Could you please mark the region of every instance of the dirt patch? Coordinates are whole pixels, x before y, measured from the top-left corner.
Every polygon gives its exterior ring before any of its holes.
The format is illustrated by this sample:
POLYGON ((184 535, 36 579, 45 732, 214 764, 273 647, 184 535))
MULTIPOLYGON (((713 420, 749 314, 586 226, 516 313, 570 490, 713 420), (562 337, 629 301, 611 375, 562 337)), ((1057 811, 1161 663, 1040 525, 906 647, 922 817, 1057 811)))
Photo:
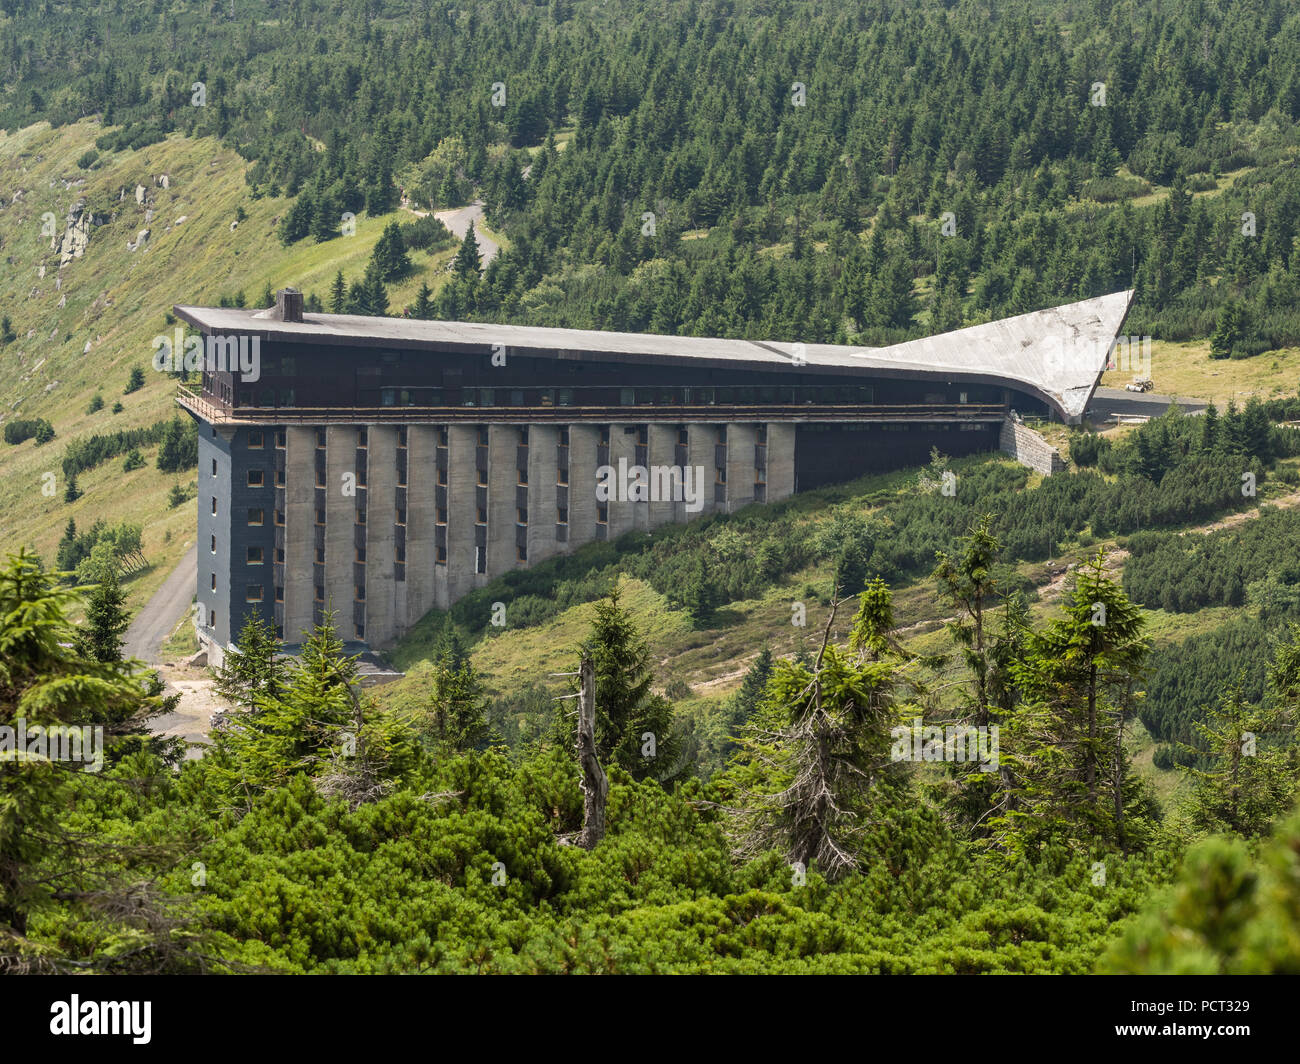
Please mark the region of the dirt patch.
POLYGON ((213 679, 208 670, 177 663, 167 663, 159 666, 158 671, 166 685, 166 694, 179 693, 181 697, 176 711, 157 718, 152 724, 152 730, 161 735, 180 737, 191 745, 186 757, 199 757, 202 747, 207 745, 213 713, 230 709, 232 705, 216 692, 213 679))

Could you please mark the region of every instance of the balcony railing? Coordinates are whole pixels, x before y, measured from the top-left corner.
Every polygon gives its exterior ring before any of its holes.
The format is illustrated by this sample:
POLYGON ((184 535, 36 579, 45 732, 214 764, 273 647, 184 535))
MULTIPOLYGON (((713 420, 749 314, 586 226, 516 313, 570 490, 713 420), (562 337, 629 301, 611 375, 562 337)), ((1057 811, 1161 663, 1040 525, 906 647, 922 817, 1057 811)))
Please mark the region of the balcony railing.
POLYGON ((449 423, 610 423, 760 421, 882 421, 905 422, 944 420, 995 421, 1007 416, 1004 404, 949 403, 885 404, 741 404, 638 406, 444 407, 391 406, 261 407, 230 407, 215 403, 183 386, 178 388, 176 403, 211 424, 260 425, 288 424, 449 423))

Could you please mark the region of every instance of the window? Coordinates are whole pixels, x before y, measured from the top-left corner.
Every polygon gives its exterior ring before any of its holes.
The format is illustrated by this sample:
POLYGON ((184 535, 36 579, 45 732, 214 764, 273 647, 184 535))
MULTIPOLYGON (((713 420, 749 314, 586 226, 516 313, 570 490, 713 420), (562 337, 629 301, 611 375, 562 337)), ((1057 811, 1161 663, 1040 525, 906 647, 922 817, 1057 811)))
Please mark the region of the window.
POLYGON ((275 483, 276 487, 282 488, 286 486, 285 471, 281 469, 277 469, 275 476, 275 483))
POLYGON ((318 429, 316 432, 316 447, 323 450, 326 446, 326 432, 322 429, 318 429))
POLYGON ((528 512, 526 508, 517 508, 517 523, 521 525, 526 525, 528 522, 528 512))
POLYGON ((521 545, 517 547, 517 561, 522 562, 527 562, 527 547, 521 545))
POLYGON ((598 504, 597 509, 597 523, 608 523, 608 504, 598 504))
POLYGON ((437 547, 436 556, 436 562, 439 564, 446 564, 447 558, 447 551, 445 546, 441 545, 437 547))
POLYGON ((319 489, 323 489, 326 488, 326 474, 324 469, 317 468, 316 472, 315 487, 319 489))
POLYGON ((283 586, 275 586, 275 601, 281 604, 284 600, 284 590, 283 586))
POLYGON ((368 445, 368 433, 366 428, 359 428, 357 431, 357 439, 356 446, 359 448, 366 448, 368 445))
POLYGON ((399 427, 397 445, 399 447, 407 447, 407 429, 404 427, 399 427))
POLYGON ((364 547, 357 547, 355 550, 355 562, 363 564, 366 562, 366 551, 364 547))
POLYGON ((359 640, 364 640, 365 636, 365 627, 361 624, 356 624, 354 627, 355 638, 359 640))
POLYGON ((263 548, 259 546, 249 546, 247 549, 246 560, 248 564, 263 564, 263 548))
POLYGON ((215 478, 218 474, 217 463, 217 459, 213 458, 211 461, 211 475, 215 478))
POLYGON ((210 551, 212 554, 216 554, 217 547, 216 538, 213 534, 210 541, 210 551))
POLYGON ((365 585, 354 585, 354 596, 356 601, 361 602, 365 602, 365 585))
POLYGON ((247 471, 247 485, 250 487, 262 487, 264 484, 264 474, 263 470, 257 469, 251 469, 247 471))
POLYGON ((486 524, 487 520, 487 513, 486 508, 480 507, 477 508, 476 523, 481 524, 486 524))
POLYGON ((557 485, 567 485, 569 481, 569 472, 567 468, 562 467, 557 470, 557 485))
POLYGON ((559 429, 559 437, 558 442, 560 446, 569 446, 570 439, 569 436, 569 429, 566 427, 559 429))
POLYGON ((366 510, 359 508, 356 511, 356 516, 355 523, 358 525, 366 525, 366 510))
POLYGON ((251 449, 261 449, 264 445, 264 433, 260 430, 250 430, 248 434, 248 447, 251 449))
POLYGON ((396 508, 396 524, 401 525, 406 525, 406 508, 396 508))
POLYGON ((283 527, 285 524, 285 513, 281 510, 275 510, 275 525, 283 527))
POLYGON ((246 601, 251 603, 263 601, 263 587, 260 585, 248 585, 246 589, 246 601))
POLYGON ((210 576, 210 589, 214 591, 216 590, 216 575, 214 571, 210 576))
POLYGON ((324 586, 317 584, 314 588, 315 601, 319 603, 324 601, 324 586))
POLYGON ((260 526, 264 524, 264 510, 260 508, 250 508, 248 511, 248 518, 247 523, 251 526, 260 526))
POLYGON ((445 508, 438 507, 436 511, 436 523, 444 526, 447 522, 447 512, 445 508))
POLYGON ((217 619, 218 615, 215 610, 210 613, 209 620, 209 627, 213 629, 217 628, 217 619))
POLYGON ((275 561, 279 564, 283 564, 285 560, 285 550, 282 548, 276 548, 275 557, 275 561))
POLYGON ((404 547, 397 546, 395 550, 395 561, 398 563, 405 563, 405 552, 404 547))
POLYGON ((286 445, 286 431, 282 429, 276 431, 276 448, 284 448, 286 445))
POLYGON ((315 548, 315 564, 324 565, 325 561, 325 553, 323 548, 315 548))
POLYGON ((213 516, 217 515, 218 511, 217 497, 213 496, 211 499, 211 513, 213 516))
POLYGON ((526 469, 519 469, 518 471, 517 485, 522 486, 526 486, 528 483, 528 475, 526 469))
POLYGON ((568 509, 564 507, 559 507, 557 510, 557 523, 562 524, 568 524, 568 509))
POLYGON ((325 526, 325 510, 321 508, 317 508, 315 511, 315 524, 318 526, 325 526))
POLYGON ((446 486, 447 482, 447 471, 444 467, 437 470, 437 486, 446 486))

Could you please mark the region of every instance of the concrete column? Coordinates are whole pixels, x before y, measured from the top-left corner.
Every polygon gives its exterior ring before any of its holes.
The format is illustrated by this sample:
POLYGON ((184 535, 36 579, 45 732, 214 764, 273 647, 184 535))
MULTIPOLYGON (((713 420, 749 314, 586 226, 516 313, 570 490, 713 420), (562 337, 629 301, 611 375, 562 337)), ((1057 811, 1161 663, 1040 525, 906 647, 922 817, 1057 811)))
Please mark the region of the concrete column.
POLYGON ((337 634, 344 641, 354 639, 354 613, 355 583, 353 577, 353 566, 355 559, 355 528, 359 494, 344 495, 344 474, 351 473, 354 481, 356 470, 357 425, 329 425, 326 430, 326 453, 325 610, 333 610, 337 634))
POLYGON ((436 492, 437 477, 436 462, 437 426, 412 425, 407 428, 407 519, 406 542, 406 609, 402 618, 405 628, 411 628, 434 604, 436 492))
POLYGON ((767 423, 767 501, 772 502, 789 497, 795 490, 795 436, 796 426, 792 423, 767 423))
POLYGON ((623 489, 630 486, 630 470, 635 464, 636 437, 634 426, 624 423, 615 423, 610 426, 609 462, 615 471, 618 498, 612 498, 609 504, 609 539, 614 539, 633 528, 635 524, 634 510, 645 507, 646 503, 634 503, 622 500, 623 489), (627 481, 623 480, 624 470, 629 471, 627 481))
POLYGON ((436 603, 443 609, 476 586, 475 567, 476 466, 475 457, 477 431, 474 425, 450 425, 448 431, 448 507, 446 586, 446 598, 436 603))
POLYGON ((727 489, 727 511, 733 512, 754 501, 755 467, 755 449, 758 429, 755 424, 732 423, 727 426, 727 452, 726 467, 727 489))
POLYGON ((598 425, 574 424, 569 427, 569 547, 574 549, 595 539, 597 507, 595 490, 596 486, 597 450, 600 435, 598 425))
POLYGON ((394 597, 395 530, 396 464, 397 426, 371 424, 368 428, 367 491, 368 509, 366 531, 366 641, 373 647, 383 647, 392 641, 396 625, 394 597))
POLYGON ((551 425, 532 425, 529 429, 528 471, 529 489, 527 550, 529 566, 534 565, 554 555, 558 549, 556 538, 556 500, 558 427, 551 425))
MULTIPOLYGON (((670 467, 675 466, 675 452, 677 437, 677 426, 651 422, 648 426, 648 460, 651 466, 670 467)), ((684 519, 684 502, 674 502, 672 498, 649 501, 648 506, 648 527, 652 529, 684 519)))
POLYGON ((489 578, 493 578, 518 567, 516 539, 516 504, 518 477, 516 461, 520 435, 516 425, 494 424, 489 426, 487 568, 489 578))
POLYGON ((286 643, 299 643, 312 626, 314 590, 312 577, 314 556, 314 471, 315 429, 307 427, 287 427, 286 432, 285 467, 285 547, 284 613, 283 634, 286 643))
POLYGON ((703 502, 702 509, 692 516, 700 516, 715 511, 716 451, 718 436, 716 425, 708 423, 692 423, 687 426, 688 434, 688 465, 693 466, 692 481, 694 490, 700 492, 703 502))

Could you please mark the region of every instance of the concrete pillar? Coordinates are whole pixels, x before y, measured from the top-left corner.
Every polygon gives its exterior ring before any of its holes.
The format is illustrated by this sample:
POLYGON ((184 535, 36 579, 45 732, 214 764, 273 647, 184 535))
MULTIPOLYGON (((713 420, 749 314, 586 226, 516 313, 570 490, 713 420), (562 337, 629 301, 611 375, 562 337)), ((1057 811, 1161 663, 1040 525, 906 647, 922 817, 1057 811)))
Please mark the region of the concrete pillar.
POLYGON ((448 475, 446 596, 436 604, 443 609, 477 585, 475 570, 476 466, 475 459, 477 428, 472 425, 449 425, 448 430, 448 475))
POLYGON ((286 431, 285 468, 285 559, 283 639, 287 643, 300 643, 312 627, 314 591, 313 564, 315 554, 314 539, 315 429, 308 427, 288 427, 286 431))
POLYGON ((329 425, 326 430, 326 452, 325 609, 333 611, 337 635, 345 641, 355 639, 354 616, 355 582, 353 576, 355 556, 355 525, 360 493, 344 495, 344 483, 355 483, 356 463, 357 425, 329 425), (344 474, 354 474, 345 482, 344 474))
POLYGON ((609 539, 614 539, 633 528, 635 524, 634 512, 636 508, 645 507, 646 503, 634 503, 624 500, 623 493, 631 481, 630 470, 635 464, 636 437, 635 426, 624 423, 615 423, 610 426, 609 462, 615 471, 616 497, 611 499, 609 505, 609 539), (626 481, 623 477, 624 471, 628 471, 626 481))
POLYGON ((687 426, 688 433, 687 460, 692 469, 693 490, 700 492, 703 503, 701 510, 691 516, 699 516, 713 512, 717 508, 715 504, 716 460, 716 448, 718 441, 717 426, 710 423, 692 423, 687 426))
POLYGON ((437 426, 412 425, 407 428, 407 510, 405 583, 406 587, 406 609, 398 618, 406 629, 412 627, 434 604, 435 536, 437 472, 436 463, 437 426))
POLYGON ((574 424, 569 427, 569 547, 574 549, 596 538, 596 488, 597 453, 600 433, 598 425, 574 424))
MULTIPOLYGON (((677 429, 675 425, 658 423, 649 423, 648 428, 648 460, 651 466, 670 467, 675 466, 675 453, 677 438, 677 429)), ((648 527, 652 529, 684 518, 684 503, 668 498, 649 501, 648 506, 648 527)))
POLYGON ((517 450, 519 443, 519 429, 516 425, 494 424, 489 426, 488 504, 488 550, 487 569, 489 578, 493 578, 518 567, 516 536, 517 494, 518 481, 517 450))
POLYGON ((365 625, 366 641, 373 647, 386 646, 393 640, 396 624, 394 596, 395 592, 396 452, 398 427, 389 425, 369 425, 368 430, 366 556, 366 592, 365 625))
POLYGON ((757 426, 753 424, 732 423, 727 426, 726 478, 727 482, 727 512, 734 512, 754 501, 755 469, 755 448, 757 436, 757 426))
POLYGON ((558 549, 556 538, 557 452, 559 429, 552 425, 533 425, 529 429, 528 474, 528 528, 527 539, 528 565, 534 565, 554 555, 558 549))
POLYGON ((772 502, 789 497, 795 490, 795 436, 796 426, 792 423, 767 423, 767 501, 772 502))

